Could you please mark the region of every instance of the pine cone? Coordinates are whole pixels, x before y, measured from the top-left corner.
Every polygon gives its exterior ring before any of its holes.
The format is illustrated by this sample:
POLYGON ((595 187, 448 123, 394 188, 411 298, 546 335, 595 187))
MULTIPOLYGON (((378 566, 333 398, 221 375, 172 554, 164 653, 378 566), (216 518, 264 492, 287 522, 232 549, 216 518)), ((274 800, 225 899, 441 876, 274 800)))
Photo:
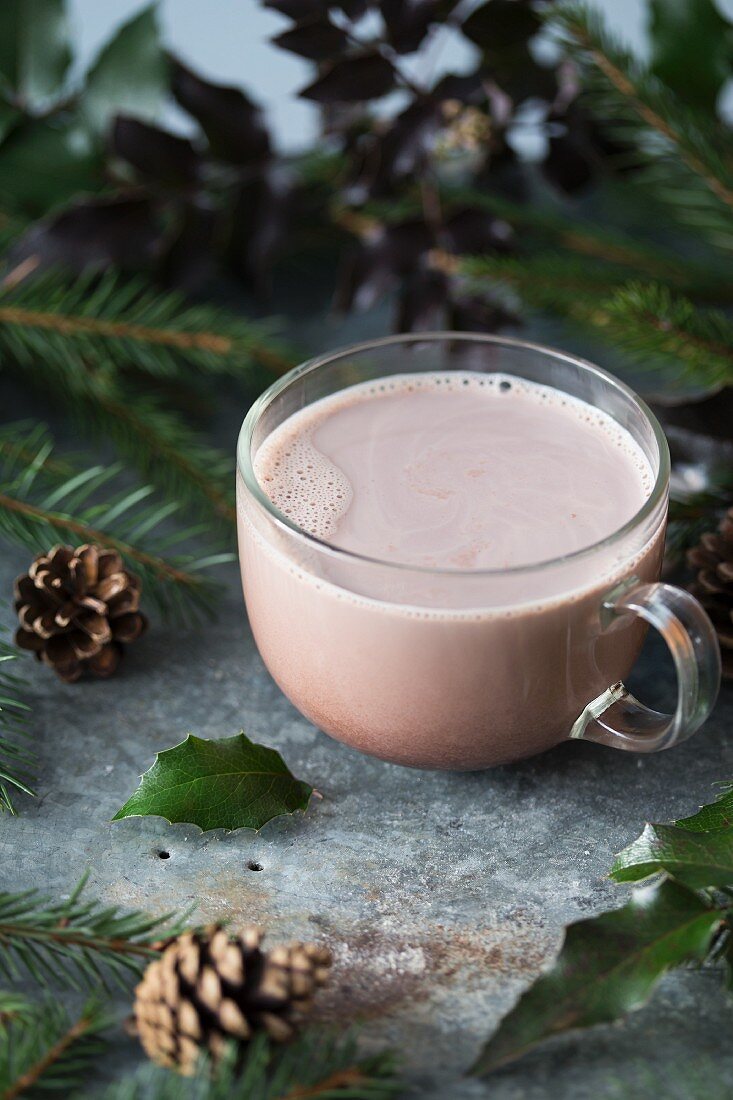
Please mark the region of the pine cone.
POLYGON ((149 964, 136 991, 134 1014, 137 1033, 148 1056, 155 1062, 189 1076, 194 1072, 200 1054, 207 1051, 214 1061, 221 1056, 227 1040, 248 1041, 256 1031, 266 1031, 273 1040, 286 1041, 295 1034, 298 1017, 309 1008, 314 994, 327 980, 331 957, 327 950, 316 945, 296 943, 264 952, 260 948, 262 933, 258 928, 248 928, 236 938, 216 924, 201 933, 184 933, 167 946, 159 959, 149 964))
POLYGON ((698 545, 689 551, 687 556, 688 564, 698 571, 696 579, 689 587, 708 613, 715 628, 720 642, 724 676, 733 678, 733 508, 729 508, 716 532, 710 532, 703 535, 698 545))
POLYGON ((139 637, 147 627, 147 619, 138 609, 141 589, 140 579, 126 570, 118 552, 87 544, 74 549, 67 546, 58 546, 34 559, 27 574, 20 576, 15 583, 15 607, 21 624, 14 638, 18 646, 36 653, 37 658, 52 667, 63 680, 73 683, 86 670, 99 677, 107 677, 115 673, 124 645, 139 637))

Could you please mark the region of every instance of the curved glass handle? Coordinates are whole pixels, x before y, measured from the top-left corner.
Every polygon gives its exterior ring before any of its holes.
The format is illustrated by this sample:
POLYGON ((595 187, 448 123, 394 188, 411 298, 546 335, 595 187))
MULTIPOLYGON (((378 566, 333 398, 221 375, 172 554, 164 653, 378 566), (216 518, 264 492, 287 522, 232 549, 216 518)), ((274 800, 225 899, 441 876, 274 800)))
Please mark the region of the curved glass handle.
POLYGON ((641 617, 660 632, 668 646, 676 668, 678 683, 677 707, 672 715, 650 709, 634 698, 621 682, 613 685, 585 708, 573 727, 570 738, 589 740, 627 751, 652 752, 668 748, 692 735, 707 719, 717 699, 721 675, 720 651, 714 628, 703 608, 689 592, 664 583, 643 584, 632 578, 608 594, 603 603, 602 623, 606 628, 614 620, 630 613, 641 617))

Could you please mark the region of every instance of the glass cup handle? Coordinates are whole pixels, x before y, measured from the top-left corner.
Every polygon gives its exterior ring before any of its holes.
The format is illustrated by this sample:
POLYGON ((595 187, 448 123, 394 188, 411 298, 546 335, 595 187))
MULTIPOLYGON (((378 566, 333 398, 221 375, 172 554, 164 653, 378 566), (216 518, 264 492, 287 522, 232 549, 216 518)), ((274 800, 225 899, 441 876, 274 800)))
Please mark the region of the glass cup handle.
POLYGON ((629 614, 640 616, 661 633, 670 651, 677 672, 678 690, 676 710, 672 715, 648 708, 633 697, 621 682, 615 684, 586 706, 573 727, 569 738, 589 740, 623 750, 638 752, 653 752, 668 748, 692 735, 705 721, 714 707, 720 686, 721 662, 718 642, 712 623, 698 601, 688 592, 665 583, 644 584, 632 577, 608 593, 602 604, 601 623, 605 630, 613 621, 629 614))

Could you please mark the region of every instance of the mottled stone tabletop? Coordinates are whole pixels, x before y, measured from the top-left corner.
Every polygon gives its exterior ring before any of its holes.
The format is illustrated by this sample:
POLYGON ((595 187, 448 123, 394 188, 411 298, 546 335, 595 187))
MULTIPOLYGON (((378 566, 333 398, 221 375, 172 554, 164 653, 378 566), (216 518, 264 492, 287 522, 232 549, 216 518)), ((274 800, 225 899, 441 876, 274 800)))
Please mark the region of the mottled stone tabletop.
MULTIPOLYGON (((522 990, 554 957, 564 924, 623 901, 627 891, 606 879, 613 854, 637 835, 646 819, 663 820, 689 813, 711 796, 713 783, 733 775, 733 691, 724 692, 713 719, 693 740, 668 753, 644 758, 591 745, 566 744, 538 758, 478 775, 417 772, 369 759, 332 741, 299 716, 270 679, 254 647, 243 608, 236 566, 222 569, 226 590, 216 623, 188 633, 158 624, 131 649, 114 681, 63 685, 46 669, 29 666, 33 722, 40 762, 37 800, 24 800, 20 817, 0 819, 0 864, 4 889, 39 888, 62 895, 88 867, 91 891, 107 902, 159 912, 197 902, 201 918, 262 923, 273 941, 301 936, 329 943, 336 956, 335 982, 322 1005, 322 1017, 361 1019, 365 1044, 397 1046, 418 1097, 509 1099, 728 1096, 733 1094, 733 1003, 725 997, 719 972, 686 970, 666 977, 649 1005, 622 1023, 555 1040, 483 1083, 462 1077, 479 1047, 522 990), (281 751, 294 772, 323 794, 306 814, 270 823, 262 832, 210 833, 152 818, 109 823, 159 749, 171 746, 190 731, 213 739, 241 730, 281 751)), ((635 685, 642 699, 669 690, 672 673, 653 645, 644 655, 635 685)), ((336 323, 314 321, 301 332, 304 346, 323 348, 345 342, 336 323)), ((28 564, 25 552, 3 549, 0 592, 9 592, 12 578, 28 564)), ((135 1044, 120 1033, 111 1065, 121 1071, 139 1057, 135 1044)), ((233 447, 239 413, 219 425, 218 442, 233 447)))

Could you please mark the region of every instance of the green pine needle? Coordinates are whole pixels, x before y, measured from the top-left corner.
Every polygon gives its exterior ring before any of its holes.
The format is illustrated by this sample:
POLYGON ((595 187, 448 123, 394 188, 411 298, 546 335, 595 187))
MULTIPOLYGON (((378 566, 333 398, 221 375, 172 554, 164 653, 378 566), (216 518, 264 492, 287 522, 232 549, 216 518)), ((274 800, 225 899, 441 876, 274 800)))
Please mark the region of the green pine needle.
POLYGON ((192 374, 225 374, 238 378, 246 376, 257 362, 278 375, 289 369, 293 362, 273 337, 272 323, 257 323, 210 304, 187 305, 181 294, 154 289, 142 277, 126 281, 116 272, 75 277, 58 270, 27 277, 27 261, 0 283, 0 347, 23 362, 52 361, 64 371, 71 360, 78 364, 94 361, 103 369, 110 364, 123 369, 131 367, 160 378, 177 379, 192 374))
POLYGON ((563 33, 567 45, 583 64, 584 87, 592 105, 599 117, 612 121, 612 130, 621 142, 632 146, 634 163, 643 169, 646 185, 657 198, 670 205, 680 219, 706 235, 715 246, 733 248, 733 138, 729 130, 716 120, 692 109, 621 46, 608 31, 602 15, 583 4, 566 3, 551 6, 547 17, 563 33))
POLYGON ((660 284, 631 283, 617 291, 602 307, 607 320, 604 324, 612 333, 614 342, 630 358, 646 370, 673 368, 679 382, 693 383, 705 389, 714 389, 733 384, 733 323, 722 312, 697 308, 689 299, 676 295, 660 284))
POLYGON ((85 900, 82 896, 88 877, 85 873, 67 901, 55 902, 34 890, 18 893, 0 892, 0 977, 12 982, 30 978, 42 987, 78 989, 102 987, 127 989, 148 962, 159 954, 155 944, 163 938, 178 934, 184 929, 188 913, 177 919, 170 913, 156 918, 139 911, 127 911, 105 906, 95 900, 85 900))
MULTIPOLYGON (((15 1100, 19 1097, 36 1095, 40 1091, 54 1091, 66 1097, 81 1084, 105 1047, 99 1034, 109 1025, 98 1001, 90 999, 75 1018, 70 1017, 66 1010, 50 998, 36 1005, 26 1005, 22 1012, 12 1015, 0 1029, 0 1100, 15 1100)), ((0 1005, 4 995, 0 994, 0 1005)))
POLYGON ((122 472, 122 466, 84 466, 70 477, 49 467, 53 441, 43 433, 34 437, 35 454, 31 461, 13 449, 12 441, 17 439, 17 428, 0 428, 0 440, 11 439, 10 447, 0 447, 0 535, 37 553, 48 550, 54 543, 98 543, 119 551, 129 568, 142 578, 144 595, 165 614, 181 621, 210 611, 216 586, 202 574, 206 568, 233 559, 231 554, 210 546, 203 554, 181 548, 208 529, 204 526, 171 529, 170 520, 181 511, 180 503, 155 500, 152 486, 114 490, 114 482, 122 472))
POLYGON ((387 1100, 404 1094, 406 1086, 397 1074, 394 1057, 389 1052, 366 1056, 359 1053, 354 1035, 348 1033, 339 1037, 311 1028, 287 1046, 276 1045, 260 1034, 247 1046, 243 1062, 239 1066, 234 1048, 213 1075, 205 1061, 195 1078, 183 1079, 167 1071, 149 1067, 112 1086, 102 1093, 100 1100, 387 1100))
POLYGON ((20 792, 31 796, 35 793, 30 785, 35 758, 28 745, 27 713, 30 707, 21 699, 23 684, 14 671, 15 662, 20 655, 13 647, 0 640, 0 811, 7 811, 14 815, 15 810, 12 796, 14 792, 20 792))

